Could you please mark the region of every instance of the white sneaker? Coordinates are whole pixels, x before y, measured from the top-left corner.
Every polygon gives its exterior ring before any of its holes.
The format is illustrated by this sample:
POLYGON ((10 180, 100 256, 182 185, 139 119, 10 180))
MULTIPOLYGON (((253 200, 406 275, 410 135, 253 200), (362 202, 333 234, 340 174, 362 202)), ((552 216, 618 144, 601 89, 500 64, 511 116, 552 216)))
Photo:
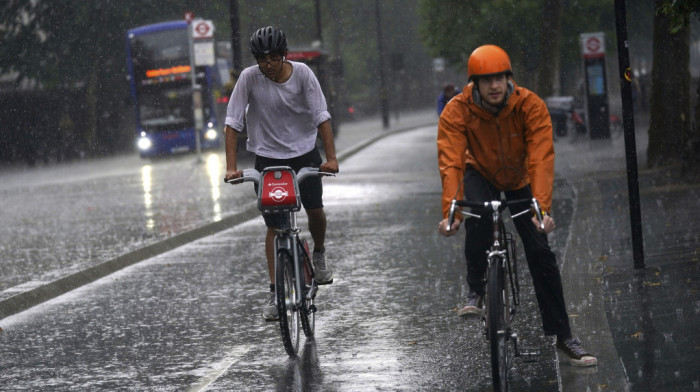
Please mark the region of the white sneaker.
POLYGON ((467 298, 465 306, 457 310, 457 314, 460 316, 473 316, 482 314, 483 302, 483 298, 479 295, 474 292, 470 292, 467 298))
POLYGON ((333 270, 326 265, 325 253, 325 249, 319 251, 313 250, 313 260, 315 276, 317 282, 320 285, 333 283, 333 270))
POLYGON ((270 321, 274 321, 279 320, 278 312, 276 304, 275 292, 270 292, 267 299, 266 303, 263 309, 263 316, 265 320, 270 321))

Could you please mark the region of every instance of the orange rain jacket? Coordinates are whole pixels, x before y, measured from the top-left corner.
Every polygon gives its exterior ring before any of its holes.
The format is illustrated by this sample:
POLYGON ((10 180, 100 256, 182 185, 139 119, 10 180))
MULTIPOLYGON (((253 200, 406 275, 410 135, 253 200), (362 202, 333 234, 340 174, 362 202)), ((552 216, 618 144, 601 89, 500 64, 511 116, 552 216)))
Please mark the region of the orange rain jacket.
POLYGON ((552 194, 554 175, 554 152, 551 120, 545 102, 533 92, 518 86, 511 80, 514 87, 505 106, 496 116, 475 102, 472 94, 475 83, 470 83, 447 104, 439 119, 437 140, 439 168, 443 187, 442 200, 443 217, 447 217, 452 198, 462 199, 463 193, 461 188, 465 167, 470 167, 476 170, 500 190, 517 190, 531 183, 533 195, 538 201, 544 211, 551 211, 552 194))

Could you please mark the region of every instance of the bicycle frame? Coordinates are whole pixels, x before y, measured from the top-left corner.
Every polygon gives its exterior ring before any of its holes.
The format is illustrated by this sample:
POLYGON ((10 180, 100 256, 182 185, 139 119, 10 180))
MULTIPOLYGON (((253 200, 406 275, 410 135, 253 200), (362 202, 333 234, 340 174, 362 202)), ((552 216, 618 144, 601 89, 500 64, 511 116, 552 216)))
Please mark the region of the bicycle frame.
MULTIPOLYGON (((275 270, 275 275, 279 264, 278 260, 280 251, 286 251, 291 256, 294 268, 296 292, 303 293, 303 299, 313 299, 318 289, 318 285, 315 282, 315 274, 313 269, 313 265, 309 262, 302 264, 301 260, 305 260, 299 252, 301 242, 299 237, 300 229, 297 224, 297 216, 296 212, 288 212, 288 217, 289 227, 285 227, 276 229, 276 236, 274 244, 275 270), (310 288, 305 293, 305 284, 303 284, 305 273, 304 268, 308 268, 311 276, 310 288)), ((301 305, 302 297, 300 296, 290 305, 295 309, 301 305)), ((310 255, 307 254, 306 260, 310 260, 310 255)))
MULTIPOLYGON (((508 340, 513 341, 515 357, 519 357, 522 353, 518 347, 518 335, 512 331, 511 325, 520 302, 519 297, 519 281, 517 271, 517 263, 515 257, 515 242, 511 234, 505 230, 505 226, 502 219, 502 212, 508 207, 527 202, 534 210, 540 227, 544 229, 542 212, 535 198, 514 201, 496 200, 480 203, 452 200, 448 218, 448 229, 452 226, 457 207, 468 207, 491 214, 492 233, 493 243, 487 251, 487 300, 486 313, 484 317, 485 333, 487 337, 491 342, 491 360, 494 389, 498 391, 508 390, 507 378, 509 364, 508 363, 507 344, 508 340), (508 294, 509 290, 512 295, 512 304, 508 294)), ((478 218, 483 216, 470 212, 458 211, 463 215, 478 218)), ((529 212, 529 208, 511 215, 512 219, 529 212)), ((530 359, 530 352, 525 354, 530 359)))
MULTIPOLYGON (((493 241, 491 246, 487 253, 487 261, 488 269, 497 268, 503 269, 508 279, 508 285, 504 284, 504 290, 506 294, 510 291, 513 300, 512 307, 509 301, 510 296, 504 294, 504 300, 509 313, 506 322, 507 331, 510 331, 510 326, 519 305, 519 282, 517 274, 517 263, 515 259, 515 244, 510 233, 505 230, 505 226, 502 219, 502 212, 507 206, 525 202, 522 200, 507 202, 496 200, 483 203, 480 207, 490 210, 492 217, 492 235, 493 241)), ((517 217, 529 211, 525 210, 511 216, 513 218, 517 217)), ((462 214, 479 218, 482 216, 466 212, 462 214)))

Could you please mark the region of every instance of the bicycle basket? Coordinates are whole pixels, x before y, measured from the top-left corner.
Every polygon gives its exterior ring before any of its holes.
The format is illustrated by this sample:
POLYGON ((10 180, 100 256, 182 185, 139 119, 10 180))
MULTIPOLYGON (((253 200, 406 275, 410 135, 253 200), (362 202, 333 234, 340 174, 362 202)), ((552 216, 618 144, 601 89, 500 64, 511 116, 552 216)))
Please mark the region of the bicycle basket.
POLYGON ((265 168, 261 173, 260 188, 258 195, 258 208, 264 213, 279 213, 284 212, 299 211, 301 207, 298 185, 295 172, 289 167, 280 167, 265 168))

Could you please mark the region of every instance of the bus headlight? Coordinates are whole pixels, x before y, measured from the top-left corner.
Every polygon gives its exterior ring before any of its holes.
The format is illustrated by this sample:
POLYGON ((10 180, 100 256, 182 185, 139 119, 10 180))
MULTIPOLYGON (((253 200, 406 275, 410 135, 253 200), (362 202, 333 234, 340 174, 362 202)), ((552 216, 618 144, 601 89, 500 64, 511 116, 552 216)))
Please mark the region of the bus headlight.
POLYGON ((152 146, 152 141, 147 137, 142 136, 138 139, 137 144, 138 148, 143 151, 150 149, 152 146))
POLYGON ((218 136, 218 134, 216 130, 212 128, 209 128, 205 133, 204 137, 208 140, 215 140, 218 136))

